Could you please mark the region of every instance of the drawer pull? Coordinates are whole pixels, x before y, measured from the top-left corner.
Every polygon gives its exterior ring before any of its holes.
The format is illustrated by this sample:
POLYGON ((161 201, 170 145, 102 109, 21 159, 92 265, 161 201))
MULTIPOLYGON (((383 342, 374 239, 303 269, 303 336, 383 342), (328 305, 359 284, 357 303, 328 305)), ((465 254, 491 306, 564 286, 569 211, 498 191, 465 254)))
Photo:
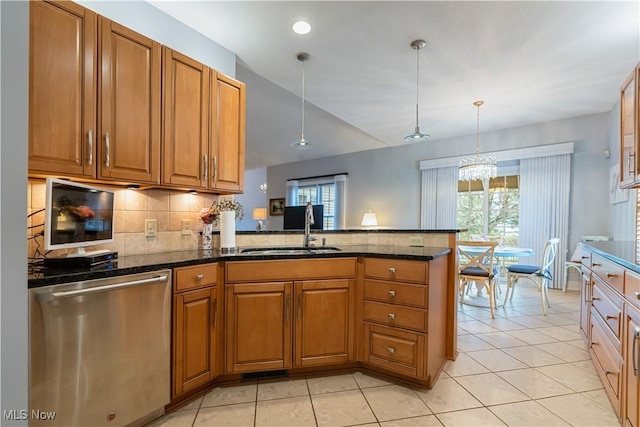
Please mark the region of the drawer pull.
POLYGON ((395 348, 391 347, 388 347, 387 350, 389 354, 394 354, 395 352, 395 348))
POLYGON ((200 281, 204 279, 204 274, 199 274, 197 275, 196 275, 195 279, 196 281, 200 281))
POLYGON ((389 273, 391 274, 395 274, 396 273, 396 269, 394 267, 390 267, 389 269, 389 273))
POLYGON ((608 315, 606 317, 607 320, 618 320, 618 316, 608 315))
POLYGON ((598 266, 602 266, 602 264, 600 263, 594 263, 596 262, 592 263, 592 266, 595 266, 593 267, 598 266))
POLYGON ((396 296, 396 292, 394 290, 390 290, 389 289, 388 294, 390 297, 394 297, 396 296))
POLYGON ((599 297, 594 297, 596 296, 592 297, 593 302, 594 301, 598 301, 602 299, 599 297))
POLYGON ((589 256, 583 256, 580 258, 585 259, 589 259, 589 256))
POLYGON ((388 317, 390 320, 394 320, 395 319, 395 315, 394 313, 390 313, 389 312, 388 317))
POLYGON ((635 294, 636 298, 640 300, 640 292, 635 292, 635 294))
POLYGON ((619 276, 616 274, 607 272, 606 274, 607 278, 615 277, 619 276))
POLYGON ((604 369, 604 374, 608 376, 609 375, 618 375, 618 373, 613 371, 605 370, 604 369))

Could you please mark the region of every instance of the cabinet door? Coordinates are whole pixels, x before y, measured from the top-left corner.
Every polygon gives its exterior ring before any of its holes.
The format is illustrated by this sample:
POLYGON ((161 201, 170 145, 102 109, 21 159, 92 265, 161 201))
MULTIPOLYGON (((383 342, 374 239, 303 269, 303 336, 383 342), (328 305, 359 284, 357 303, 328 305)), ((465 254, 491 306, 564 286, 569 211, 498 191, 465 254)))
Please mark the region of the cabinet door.
POLYGON ((176 396, 208 381, 216 375, 216 357, 217 347, 216 343, 217 329, 217 295, 215 287, 211 287, 174 296, 174 349, 173 366, 174 378, 172 396, 176 396))
POLYGON ((621 89, 621 107, 620 146, 620 186, 624 188, 634 184, 638 175, 637 166, 640 162, 637 156, 638 141, 637 118, 638 111, 636 110, 637 88, 638 71, 635 69, 625 81, 621 89))
POLYGON ((352 361, 354 352, 353 347, 354 343, 353 334, 354 329, 353 310, 353 281, 347 280, 325 280, 321 281, 304 281, 295 283, 295 301, 294 305, 295 325, 294 335, 295 349, 294 356, 295 366, 309 366, 352 361))
POLYGON ((260 371, 289 368, 291 364, 291 283, 275 282, 231 285, 226 288, 226 361, 227 373, 239 372, 260 371))
POLYGON ((100 103, 99 116, 101 147, 98 151, 100 160, 99 177, 104 179, 121 180, 127 182, 160 183, 160 94, 161 56, 160 44, 101 16, 99 20, 100 42, 100 84, 99 91, 100 103))
POLYGON ((209 187, 224 192, 231 192, 238 193, 243 191, 245 156, 245 133, 246 99, 245 84, 218 73, 212 73, 211 93, 210 97, 211 103, 211 122, 210 126, 211 154, 211 170, 209 187))
POLYGON ((30 3, 29 100, 29 173, 52 173, 73 176, 96 177, 96 172, 96 72, 97 19, 96 14, 71 2, 50 2, 34 1, 30 3))
POLYGON ((210 68, 167 47, 163 47, 163 107, 164 129, 162 140, 163 152, 162 164, 163 168, 162 177, 162 184, 185 186, 189 188, 207 188, 208 148, 209 78, 210 68))
POLYGON ((625 346, 626 350, 625 363, 626 392, 625 397, 626 405, 624 421, 625 426, 636 427, 640 427, 640 312, 630 306, 627 306, 626 323, 626 342, 625 346))

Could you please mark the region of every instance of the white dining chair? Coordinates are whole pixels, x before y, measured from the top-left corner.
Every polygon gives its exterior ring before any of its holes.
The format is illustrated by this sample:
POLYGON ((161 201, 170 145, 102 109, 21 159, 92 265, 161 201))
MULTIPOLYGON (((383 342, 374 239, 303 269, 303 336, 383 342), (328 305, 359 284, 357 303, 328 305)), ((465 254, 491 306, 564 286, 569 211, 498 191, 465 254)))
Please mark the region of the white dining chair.
POLYGON ((487 241, 458 241, 458 247, 459 259, 458 274, 460 282, 459 286, 460 304, 464 303, 465 291, 470 283, 475 283, 482 284, 488 296, 491 318, 494 318, 494 308, 497 304, 495 287, 497 280, 497 271, 494 266, 494 252, 497 242, 487 241))
MULTIPOLYGON (((566 292, 568 285, 568 274, 570 269, 574 269, 578 274, 581 274, 582 254, 581 245, 577 244, 575 249, 569 261, 565 261, 564 265, 563 292, 566 292)), ((584 235, 581 237, 581 241, 606 241, 610 240, 610 236, 592 235, 584 235)))
POLYGON ((550 305, 548 301, 548 290, 549 284, 552 280, 551 267, 554 262, 559 242, 559 238, 552 238, 546 242, 544 250, 542 264, 537 265, 514 264, 507 267, 507 287, 503 304, 504 306, 509 298, 510 301, 513 297, 515 284, 518 280, 522 278, 530 280, 536 284, 541 294, 541 302, 543 314, 546 315, 546 308, 550 305))

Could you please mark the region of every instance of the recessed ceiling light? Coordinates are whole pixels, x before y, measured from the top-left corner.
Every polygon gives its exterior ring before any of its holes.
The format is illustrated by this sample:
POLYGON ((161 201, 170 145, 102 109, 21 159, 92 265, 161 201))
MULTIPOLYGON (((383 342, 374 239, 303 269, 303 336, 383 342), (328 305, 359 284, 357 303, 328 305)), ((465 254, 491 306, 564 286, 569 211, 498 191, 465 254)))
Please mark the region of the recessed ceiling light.
POLYGON ((302 35, 306 34, 310 32, 311 28, 310 24, 305 21, 299 21, 294 23, 292 27, 294 32, 302 35))

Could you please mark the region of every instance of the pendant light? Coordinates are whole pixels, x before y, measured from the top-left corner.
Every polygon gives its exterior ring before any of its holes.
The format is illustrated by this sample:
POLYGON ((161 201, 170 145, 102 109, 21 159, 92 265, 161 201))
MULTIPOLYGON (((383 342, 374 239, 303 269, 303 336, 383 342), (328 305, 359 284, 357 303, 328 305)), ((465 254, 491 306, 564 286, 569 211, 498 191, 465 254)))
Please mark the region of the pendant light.
POLYGON ((423 141, 430 138, 430 135, 421 133, 419 127, 418 123, 419 105, 419 50, 426 46, 426 42, 422 39, 418 39, 413 41, 410 46, 416 51, 417 59, 416 89, 416 124, 415 128, 414 133, 404 137, 404 141, 411 142, 416 142, 423 141))
POLYGON ((459 170, 459 179, 465 181, 483 180, 493 178, 495 178, 497 174, 497 166, 496 159, 491 156, 479 156, 480 108, 484 103, 484 101, 478 100, 472 104, 477 107, 477 124, 476 147, 476 153, 475 157, 464 159, 460 161, 459 170))
POLYGON ((300 149, 306 149, 311 148, 312 144, 304 139, 305 104, 305 72, 304 65, 310 58, 310 54, 303 52, 297 53, 297 58, 302 64, 302 85, 301 108, 301 135, 300 140, 292 143, 291 144, 292 147, 300 149))

